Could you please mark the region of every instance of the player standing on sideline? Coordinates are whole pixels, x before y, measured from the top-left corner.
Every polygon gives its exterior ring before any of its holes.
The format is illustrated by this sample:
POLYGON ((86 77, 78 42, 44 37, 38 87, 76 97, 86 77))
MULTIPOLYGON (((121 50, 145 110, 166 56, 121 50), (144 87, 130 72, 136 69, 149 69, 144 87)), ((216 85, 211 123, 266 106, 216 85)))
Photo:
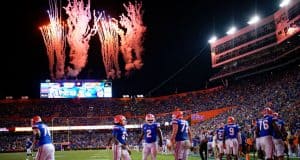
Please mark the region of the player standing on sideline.
POLYGON ((207 150, 207 146, 208 140, 207 136, 208 134, 207 129, 206 131, 203 127, 200 132, 200 137, 199 152, 201 160, 207 160, 208 155, 207 150))
POLYGON ((131 152, 126 142, 128 134, 126 128, 124 127, 127 123, 125 116, 121 115, 116 115, 114 118, 114 125, 111 138, 109 139, 107 147, 108 145, 109 147, 112 140, 113 140, 112 150, 113 152, 113 160, 131 160, 131 158, 130 156, 131 152))
POLYGON ((235 124, 235 120, 234 117, 230 116, 229 115, 227 122, 227 123, 224 128, 224 137, 223 144, 225 144, 225 152, 227 159, 231 159, 231 153, 232 153, 235 160, 239 159, 238 158, 239 145, 241 144, 241 136, 239 130, 239 128, 237 124, 235 124))
POLYGON ((275 112, 274 114, 273 112, 273 119, 277 126, 280 132, 281 133, 275 133, 277 132, 273 131, 273 136, 274 150, 275 148, 274 154, 276 158, 276 159, 281 160, 285 159, 284 158, 284 148, 285 150, 284 141, 282 140, 286 139, 286 137, 287 133, 285 129, 284 122, 279 116, 279 114, 275 112))
POLYGON ((221 160, 222 160, 222 159, 224 152, 224 148, 223 144, 224 138, 224 123, 222 123, 218 126, 220 127, 216 130, 216 142, 217 140, 216 145, 218 146, 216 146, 218 149, 218 158, 221 160))
POLYGON ((169 148, 168 150, 168 145, 170 142, 169 136, 167 134, 163 139, 163 147, 162 147, 164 155, 165 154, 169 154, 170 152, 169 148))
POLYGON ((257 123, 256 131, 259 137, 259 142, 257 142, 260 146, 257 147, 261 148, 265 155, 265 159, 268 160, 272 160, 273 156, 273 150, 274 146, 273 142, 272 137, 274 130, 277 134, 278 133, 278 129, 273 119, 272 110, 268 107, 267 107, 262 111, 263 115, 263 118, 258 120, 257 123))
POLYGON ((256 119, 252 121, 252 125, 251 132, 253 133, 253 137, 255 144, 255 149, 253 154, 255 159, 256 155, 257 155, 257 158, 261 159, 265 159, 264 158, 263 152, 261 146, 260 142, 261 144, 260 136, 258 132, 258 131, 257 127, 258 128, 257 124, 259 123, 257 122, 262 120, 260 119, 256 119))
POLYGON ((27 137, 25 146, 26 150, 26 160, 29 160, 29 157, 33 157, 32 152, 32 141, 28 138, 27 137))
POLYGON ((174 154, 175 160, 187 160, 188 158, 189 150, 191 146, 192 138, 191 129, 190 131, 189 125, 187 121, 183 119, 183 112, 178 110, 174 112, 173 111, 172 120, 172 128, 171 143, 172 147, 174 144, 175 146, 174 154))
POLYGON ((213 131, 208 130, 207 133, 207 138, 208 142, 207 143, 207 147, 208 157, 212 157, 214 153, 213 150, 213 138, 214 134, 213 136, 213 131))
MULTIPOLYGON (((246 156, 245 154, 246 160, 250 160, 250 152, 254 149, 253 144, 254 146, 254 134, 253 125, 251 124, 252 125, 247 125, 246 128, 246 139, 247 137, 246 142, 246 156)), ((252 123, 254 123, 253 121, 252 123)))
POLYGON ((55 159, 54 152, 55 154, 55 149, 53 143, 52 145, 52 141, 50 131, 47 125, 43 123, 41 117, 39 116, 35 116, 31 119, 32 123, 32 128, 35 139, 33 144, 38 146, 38 149, 35 160, 53 160, 55 159))
POLYGON ((142 133, 140 138, 138 142, 138 144, 142 141, 143 137, 145 142, 143 146, 143 156, 142 160, 147 160, 148 156, 151 155, 151 160, 156 160, 157 152, 157 137, 158 135, 159 139, 158 143, 161 148, 162 146, 162 134, 159 123, 155 123, 155 116, 152 114, 147 114, 145 118, 146 123, 142 125, 142 133))

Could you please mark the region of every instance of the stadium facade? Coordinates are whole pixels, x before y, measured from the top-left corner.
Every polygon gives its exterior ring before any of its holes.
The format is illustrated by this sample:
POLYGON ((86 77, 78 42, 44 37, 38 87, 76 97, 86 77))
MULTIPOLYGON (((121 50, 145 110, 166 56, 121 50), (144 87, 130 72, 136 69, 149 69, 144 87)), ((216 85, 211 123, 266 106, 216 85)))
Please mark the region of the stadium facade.
POLYGON ((252 74, 256 72, 260 72, 269 68, 275 68, 286 63, 290 63, 299 59, 300 35, 300 0, 294 0, 288 5, 281 8, 273 14, 255 23, 240 29, 234 33, 223 37, 211 43, 211 53, 212 67, 218 71, 210 79, 210 81, 221 79, 228 79, 249 74, 252 74))

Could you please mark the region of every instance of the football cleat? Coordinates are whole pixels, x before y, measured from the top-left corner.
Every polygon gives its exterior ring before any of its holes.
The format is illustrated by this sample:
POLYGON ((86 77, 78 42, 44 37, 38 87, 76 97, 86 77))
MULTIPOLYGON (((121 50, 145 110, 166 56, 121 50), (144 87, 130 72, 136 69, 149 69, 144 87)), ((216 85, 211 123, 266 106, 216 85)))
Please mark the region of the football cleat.
POLYGON ((152 114, 147 114, 145 118, 145 121, 150 124, 154 122, 155 120, 155 116, 152 114))

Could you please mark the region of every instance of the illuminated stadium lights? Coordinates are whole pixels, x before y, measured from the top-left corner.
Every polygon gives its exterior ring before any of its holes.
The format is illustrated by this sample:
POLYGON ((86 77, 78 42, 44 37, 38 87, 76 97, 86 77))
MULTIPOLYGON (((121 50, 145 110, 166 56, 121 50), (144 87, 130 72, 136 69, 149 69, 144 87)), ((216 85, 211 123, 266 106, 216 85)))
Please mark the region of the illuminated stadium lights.
POLYGON ((144 98, 144 95, 140 94, 141 95, 137 95, 137 98, 144 98))
MULTIPOLYGON (((113 127, 113 125, 91 125, 87 126, 52 126, 48 128, 52 131, 58 131, 75 130, 111 130, 113 127)), ((14 131, 17 132, 30 132, 32 131, 32 127, 16 127, 14 131)), ((130 125, 126 125, 126 128, 133 129, 141 128, 139 124, 132 124, 130 125)))
POLYGON ((282 0, 282 1, 279 6, 282 7, 283 7, 287 6, 290 2, 290 0, 282 0))
POLYGON ((29 97, 27 96, 21 96, 21 99, 24 100, 29 99, 29 97))
POLYGON ((256 15, 252 17, 248 22, 249 25, 257 23, 260 19, 260 17, 256 15))
POLYGON ((212 36, 209 40, 208 42, 210 43, 214 43, 217 39, 217 37, 216 36, 212 36))
POLYGON ((7 132, 10 131, 6 128, 0 128, 0 132, 7 132))
POLYGON ((235 26, 231 27, 226 33, 228 35, 234 34, 236 31, 237 30, 235 26))
POLYGON ((6 96, 5 99, 13 99, 13 96, 6 96))

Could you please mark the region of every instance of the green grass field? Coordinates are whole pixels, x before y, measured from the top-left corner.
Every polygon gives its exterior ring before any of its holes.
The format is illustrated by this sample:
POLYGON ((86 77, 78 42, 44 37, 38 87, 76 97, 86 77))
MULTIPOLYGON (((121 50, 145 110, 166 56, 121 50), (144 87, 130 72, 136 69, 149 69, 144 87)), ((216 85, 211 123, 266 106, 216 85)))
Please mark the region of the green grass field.
MULTIPOLYGON (((58 160, 112 160, 112 153, 111 151, 101 150, 83 150, 81 151, 56 151, 55 155, 55 159, 58 160)), ((0 153, 0 160, 25 160, 26 158, 26 154, 25 152, 23 153, 0 153)), ((132 151, 132 160, 140 160, 142 159, 142 155, 141 152, 132 151)), ((157 158, 157 160, 172 160, 174 159, 172 155, 163 155, 159 154, 157 158)), ((192 160, 199 160, 199 156, 197 157, 192 157, 188 159, 192 160)))
MULTIPOLYGON (((111 151, 101 150, 83 150, 81 151, 57 151, 55 154, 55 159, 58 160, 112 160, 112 155, 111 151)), ((20 153, 0 153, 0 160, 25 160, 26 158, 26 153, 21 152, 23 153, 18 152, 20 153)), ((165 155, 159 154, 157 158, 157 160, 174 160, 173 155, 165 155)), ((142 156, 141 152, 132 151, 132 160, 141 160, 142 156)), ((189 160, 198 160, 200 159, 199 155, 191 155, 190 157, 189 155, 189 160)), ((290 160, 297 160, 294 158, 290 158, 290 160)))

